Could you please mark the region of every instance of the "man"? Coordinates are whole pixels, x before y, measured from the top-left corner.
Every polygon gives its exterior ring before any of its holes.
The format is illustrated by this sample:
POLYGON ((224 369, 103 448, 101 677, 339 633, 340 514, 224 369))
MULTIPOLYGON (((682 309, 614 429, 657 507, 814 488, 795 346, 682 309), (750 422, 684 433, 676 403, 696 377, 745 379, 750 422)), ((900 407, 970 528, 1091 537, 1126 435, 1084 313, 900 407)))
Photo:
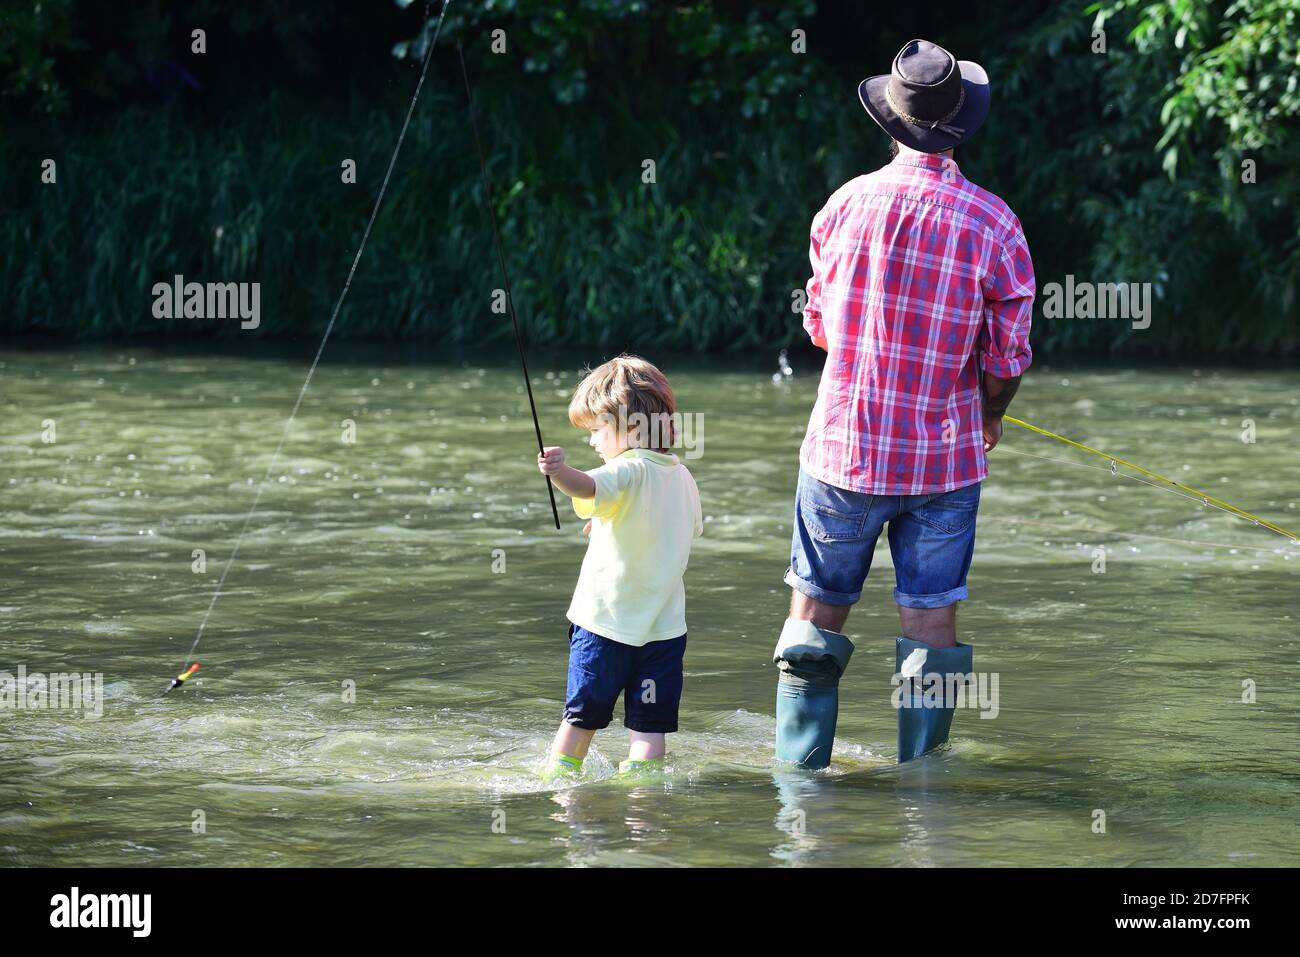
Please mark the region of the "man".
POLYGON ((964 178, 951 154, 984 123, 990 102, 986 71, 925 40, 911 40, 896 55, 890 74, 868 78, 859 85, 861 104, 897 145, 893 162, 838 189, 813 220, 804 327, 827 358, 800 457, 791 563, 784 580, 793 588, 791 608, 773 657, 780 669, 777 698, 777 758, 817 769, 829 763, 838 709, 838 684, 854 647, 843 632, 849 609, 860 597, 879 535, 887 523, 902 634, 897 640, 897 672, 916 678, 898 694, 898 762, 906 761, 946 742, 953 715, 953 683, 942 697, 922 695, 922 681, 972 673, 971 647, 956 642, 956 602, 966 598, 981 482, 987 475, 986 453, 1001 439, 1003 416, 1032 357, 1028 338, 1036 280, 1020 222, 1002 200, 964 178))

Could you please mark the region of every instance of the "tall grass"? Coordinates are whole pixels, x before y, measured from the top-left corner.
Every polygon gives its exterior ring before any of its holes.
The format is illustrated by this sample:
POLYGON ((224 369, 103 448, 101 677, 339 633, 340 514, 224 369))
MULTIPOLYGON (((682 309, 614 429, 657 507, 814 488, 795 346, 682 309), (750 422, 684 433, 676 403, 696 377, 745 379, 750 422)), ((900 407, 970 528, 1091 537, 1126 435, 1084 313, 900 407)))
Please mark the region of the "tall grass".
MULTIPOLYGON (((0 324, 4 332, 50 332, 70 337, 247 335, 234 321, 154 318, 152 285, 181 273, 187 281, 260 282, 263 336, 320 328, 341 289, 397 135, 401 104, 346 103, 329 111, 272 95, 233 124, 187 125, 175 113, 128 110, 106 125, 77 131, 57 150, 30 137, 22 148, 36 170, 43 150, 58 160, 58 185, 33 185, 15 197, 19 210, 0 221, 0 276, 10 293, 0 324), (340 180, 343 159, 357 162, 357 185, 340 180)), ((723 133, 702 114, 679 125, 591 111, 579 117, 548 101, 480 92, 483 134, 491 153, 489 171, 521 323, 529 339, 552 344, 723 349, 785 343, 799 331, 789 295, 806 281, 806 226, 827 191, 823 168, 795 136, 773 123, 723 133), (641 182, 644 159, 655 160, 657 183, 641 182)), ((421 103, 340 319, 337 335, 473 344, 507 340, 510 324, 491 307, 501 282, 462 99, 432 91, 421 103)))
MULTIPOLYGON (((178 111, 131 108, 77 129, 15 125, 5 133, 6 166, 16 170, 0 227, 1 333, 52 333, 62 338, 284 336, 321 330, 342 287, 398 132, 406 93, 396 88, 390 99, 314 102, 273 94, 221 120, 186 121, 178 111), (151 287, 180 273, 189 281, 260 282, 262 322, 256 333, 243 331, 236 320, 155 319, 151 287), (49 155, 59 162, 57 186, 38 183, 40 160, 49 155), (343 184, 340 164, 356 160, 358 183, 343 184)), ((797 124, 778 114, 743 121, 729 108, 705 109, 665 98, 650 108, 610 102, 563 107, 535 90, 486 84, 476 92, 492 185, 521 325, 529 342, 558 347, 713 351, 781 347, 805 341, 790 297, 808 278, 807 231, 812 217, 835 186, 886 161, 882 136, 858 113, 827 106, 797 124), (641 182, 645 159, 655 160, 657 183, 641 182)), ((464 105, 451 72, 430 79, 337 327, 337 336, 465 346, 508 344, 511 324, 491 307, 500 279, 464 105)), ((1282 316, 1239 316, 1226 323, 1217 307, 1187 311, 1140 339, 1118 340, 1113 322, 1038 323, 1034 345, 1042 353, 1294 350, 1294 325, 1282 316)), ((998 181, 997 150, 976 148, 961 159, 963 172, 1002 194, 1017 208, 1030 236, 1074 236, 1070 243, 1042 241, 1036 259, 1041 283, 1087 267, 1049 259, 1059 248, 1082 243, 1104 261, 1106 244, 1089 234, 1086 220, 1064 225, 1057 214, 1039 215, 1034 194, 998 181)))

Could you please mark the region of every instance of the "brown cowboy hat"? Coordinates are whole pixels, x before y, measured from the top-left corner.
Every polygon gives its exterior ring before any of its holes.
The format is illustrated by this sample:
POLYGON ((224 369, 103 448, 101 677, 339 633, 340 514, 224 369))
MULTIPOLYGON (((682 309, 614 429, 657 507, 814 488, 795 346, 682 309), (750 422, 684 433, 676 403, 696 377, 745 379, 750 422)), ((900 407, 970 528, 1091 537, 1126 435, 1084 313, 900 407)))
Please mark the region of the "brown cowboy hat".
POLYGON ((859 97, 864 107, 878 125, 897 141, 915 150, 927 153, 937 153, 965 142, 983 123, 988 115, 990 100, 988 76, 980 65, 971 61, 959 61, 947 50, 929 41, 915 38, 903 46, 894 59, 890 74, 870 77, 859 83, 859 97))

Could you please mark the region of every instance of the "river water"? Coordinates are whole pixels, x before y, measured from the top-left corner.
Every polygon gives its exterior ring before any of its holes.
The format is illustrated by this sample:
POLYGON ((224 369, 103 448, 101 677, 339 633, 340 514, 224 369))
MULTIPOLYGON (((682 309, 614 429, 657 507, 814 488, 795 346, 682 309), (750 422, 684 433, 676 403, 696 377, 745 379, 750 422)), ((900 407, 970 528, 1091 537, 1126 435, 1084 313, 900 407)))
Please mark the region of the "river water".
MULTIPOLYGON (((0 710, 0 865, 1291 865, 1299 849, 1300 550, 1288 540, 1174 494, 1111 474, 1106 463, 1009 425, 983 493, 969 599, 959 612, 959 638, 975 645, 975 669, 999 675, 997 716, 958 712, 951 749, 898 768, 889 698, 896 624, 886 542, 846 631, 859 647, 845 681, 834 765, 819 775, 773 768, 774 645, 789 601, 784 583, 798 448, 818 377, 807 359, 774 384, 775 359, 662 360, 685 412, 703 416, 691 459, 707 519, 687 576, 688 649, 682 719, 663 781, 628 787, 609 778, 627 748, 620 723, 598 734, 581 783, 555 790, 536 776, 563 706, 567 605, 585 547, 580 523, 559 493, 563 531, 553 530, 519 369, 508 360, 433 362, 360 354, 338 343, 317 373, 194 655, 202 670, 179 692, 160 694, 183 665, 306 373, 306 361, 127 347, 0 351, 0 672, 102 673, 102 713, 7 706, 0 710)), ((1038 368, 1027 377, 1012 414, 1161 472, 1289 528, 1300 527, 1300 372, 1199 369, 1038 368)), ((563 416, 584 356, 532 357, 544 434, 582 468, 599 464, 563 416)))

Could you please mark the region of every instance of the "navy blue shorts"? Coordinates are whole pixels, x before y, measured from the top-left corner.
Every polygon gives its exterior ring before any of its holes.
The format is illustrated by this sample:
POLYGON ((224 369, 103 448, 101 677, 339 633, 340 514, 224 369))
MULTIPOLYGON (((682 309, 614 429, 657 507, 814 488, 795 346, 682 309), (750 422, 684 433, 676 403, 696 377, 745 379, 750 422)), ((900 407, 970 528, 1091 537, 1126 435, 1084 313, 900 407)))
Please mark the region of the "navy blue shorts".
POLYGON ((614 707, 620 695, 624 696, 624 727, 643 733, 670 733, 678 730, 678 713, 683 684, 683 662, 686 634, 674 639, 655 641, 639 647, 616 642, 571 623, 569 630, 570 650, 565 721, 579 728, 599 731, 612 722, 614 707))
POLYGON ((813 478, 800 469, 796 498, 791 563, 784 580, 793 588, 818 601, 833 605, 852 605, 859 600, 879 536, 886 526, 896 581, 893 598, 900 606, 924 609, 945 607, 967 598, 967 576, 972 560, 981 487, 979 482, 946 492, 912 495, 876 495, 840 489, 813 478))

